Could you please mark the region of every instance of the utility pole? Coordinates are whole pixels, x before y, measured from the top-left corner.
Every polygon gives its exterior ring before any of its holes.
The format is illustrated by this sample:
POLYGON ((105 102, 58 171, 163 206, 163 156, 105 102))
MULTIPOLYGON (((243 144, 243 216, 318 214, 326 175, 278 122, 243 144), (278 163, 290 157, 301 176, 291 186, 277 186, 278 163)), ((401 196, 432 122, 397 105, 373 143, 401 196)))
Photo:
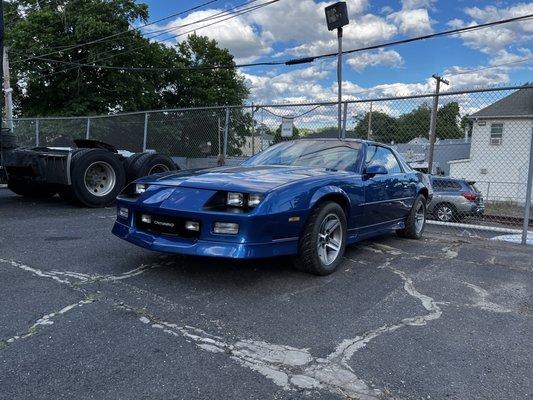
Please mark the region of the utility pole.
POLYGON ((13 132, 13 114, 12 93, 12 89, 10 85, 10 73, 9 66, 8 49, 5 47, 3 47, 3 83, 5 103, 5 114, 6 124, 10 131, 13 132))
POLYGON ((329 6, 325 8, 326 19, 328 30, 337 30, 338 45, 337 66, 338 92, 338 138, 342 140, 342 54, 343 56, 342 49, 343 26, 348 25, 349 23, 347 7, 346 2, 341 1, 329 6))
POLYGON ((433 161, 434 155, 434 149, 436 138, 436 123, 437 119, 438 107, 440 88, 440 84, 443 83, 449 86, 449 81, 446 80, 439 76, 435 74, 432 76, 436 81, 436 89, 434 97, 433 106, 431 114, 430 127, 429 137, 430 141, 429 145, 428 166, 428 174, 432 174, 433 161))
POLYGON ((341 126, 342 116, 342 48, 343 28, 341 27, 337 29, 338 45, 337 69, 338 89, 338 126, 339 138, 342 138, 342 130, 341 126))

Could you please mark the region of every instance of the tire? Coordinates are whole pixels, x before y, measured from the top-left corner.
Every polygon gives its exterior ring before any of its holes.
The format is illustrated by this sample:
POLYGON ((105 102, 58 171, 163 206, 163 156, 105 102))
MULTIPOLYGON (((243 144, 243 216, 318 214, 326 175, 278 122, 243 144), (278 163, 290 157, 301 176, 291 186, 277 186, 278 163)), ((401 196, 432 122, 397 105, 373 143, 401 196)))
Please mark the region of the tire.
POLYGON ((419 194, 416 198, 414 203, 408 216, 405 222, 405 228, 397 231, 398 236, 405 238, 415 239, 419 239, 421 238, 425 228, 427 216, 426 200, 423 195, 419 194))
POLYGON ((100 149, 83 149, 73 155, 71 165, 71 185, 63 188, 60 194, 62 198, 72 202, 81 204, 88 207, 104 207, 113 203, 125 184, 126 177, 123 164, 116 155, 108 151, 100 149))
POLYGON ((440 203, 435 206, 433 213, 435 217, 438 221, 445 222, 457 222, 459 218, 458 219, 458 214, 454 206, 448 203, 440 203))
POLYGON ((131 167, 134 162, 140 157, 148 153, 135 153, 129 157, 124 159, 123 163, 126 174, 126 183, 129 183, 136 179, 138 179, 133 175, 132 171, 133 172, 131 167))
POLYGON ((127 169, 128 178, 130 182, 139 178, 153 174, 170 171, 174 171, 178 169, 170 157, 161 154, 143 153, 130 162, 128 170, 127 169))
POLYGON ((345 213, 342 207, 338 204, 334 202, 326 202, 320 204, 313 209, 304 229, 303 233, 299 241, 298 254, 294 259, 294 266, 298 269, 313 274, 323 276, 333 273, 338 267, 342 260, 346 246, 347 232, 347 225, 345 213), (324 233, 332 228, 327 226, 338 222, 338 227, 330 232, 325 239, 328 244, 324 241, 324 233), (334 245, 338 250, 336 251, 329 245, 334 245), (331 258, 328 259, 328 250, 329 249, 331 258), (321 241, 324 245, 320 246, 321 241))
POLYGON ((39 199, 44 199, 54 197, 57 193, 57 189, 51 186, 43 184, 36 183, 15 178, 8 178, 8 188, 13 192, 18 195, 30 198, 39 199))

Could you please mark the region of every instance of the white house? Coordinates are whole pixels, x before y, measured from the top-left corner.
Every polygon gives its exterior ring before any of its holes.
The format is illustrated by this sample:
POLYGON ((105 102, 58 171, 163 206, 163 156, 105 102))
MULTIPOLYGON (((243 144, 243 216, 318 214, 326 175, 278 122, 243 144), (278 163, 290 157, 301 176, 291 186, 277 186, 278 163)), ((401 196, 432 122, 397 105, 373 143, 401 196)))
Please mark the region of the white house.
POLYGON ((468 179, 477 182, 476 186, 482 191, 486 200, 493 201, 510 201, 520 203, 525 203, 527 177, 529 164, 531 140, 533 140, 533 87, 523 88, 475 113, 470 116, 473 121, 470 155, 469 159, 449 161, 451 177, 468 179))

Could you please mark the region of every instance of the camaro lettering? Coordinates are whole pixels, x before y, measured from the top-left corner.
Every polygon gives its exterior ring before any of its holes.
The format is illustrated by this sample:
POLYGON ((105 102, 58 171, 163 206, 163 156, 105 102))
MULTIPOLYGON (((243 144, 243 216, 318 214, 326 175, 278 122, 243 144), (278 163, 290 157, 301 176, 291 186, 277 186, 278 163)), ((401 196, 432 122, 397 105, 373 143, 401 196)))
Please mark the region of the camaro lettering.
POLYGON ((169 227, 173 228, 175 225, 174 223, 158 221, 153 221, 154 226, 155 225, 159 225, 162 226, 169 227))

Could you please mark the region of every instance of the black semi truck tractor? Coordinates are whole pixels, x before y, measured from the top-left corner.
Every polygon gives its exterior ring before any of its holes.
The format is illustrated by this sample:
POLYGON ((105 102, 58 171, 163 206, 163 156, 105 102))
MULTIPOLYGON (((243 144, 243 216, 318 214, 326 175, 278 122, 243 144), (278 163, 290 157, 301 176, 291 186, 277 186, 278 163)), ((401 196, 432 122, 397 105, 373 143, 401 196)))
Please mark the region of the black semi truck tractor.
POLYGON ((0 134, 0 181, 4 181, 10 190, 19 195, 34 198, 48 198, 57 194, 66 201, 88 207, 103 207, 112 204, 119 193, 127 183, 143 176, 179 169, 169 156, 149 152, 135 153, 120 151, 106 143, 94 140, 74 140, 74 147, 19 147, 16 142, 16 136, 7 129, 1 129, 0 134))

